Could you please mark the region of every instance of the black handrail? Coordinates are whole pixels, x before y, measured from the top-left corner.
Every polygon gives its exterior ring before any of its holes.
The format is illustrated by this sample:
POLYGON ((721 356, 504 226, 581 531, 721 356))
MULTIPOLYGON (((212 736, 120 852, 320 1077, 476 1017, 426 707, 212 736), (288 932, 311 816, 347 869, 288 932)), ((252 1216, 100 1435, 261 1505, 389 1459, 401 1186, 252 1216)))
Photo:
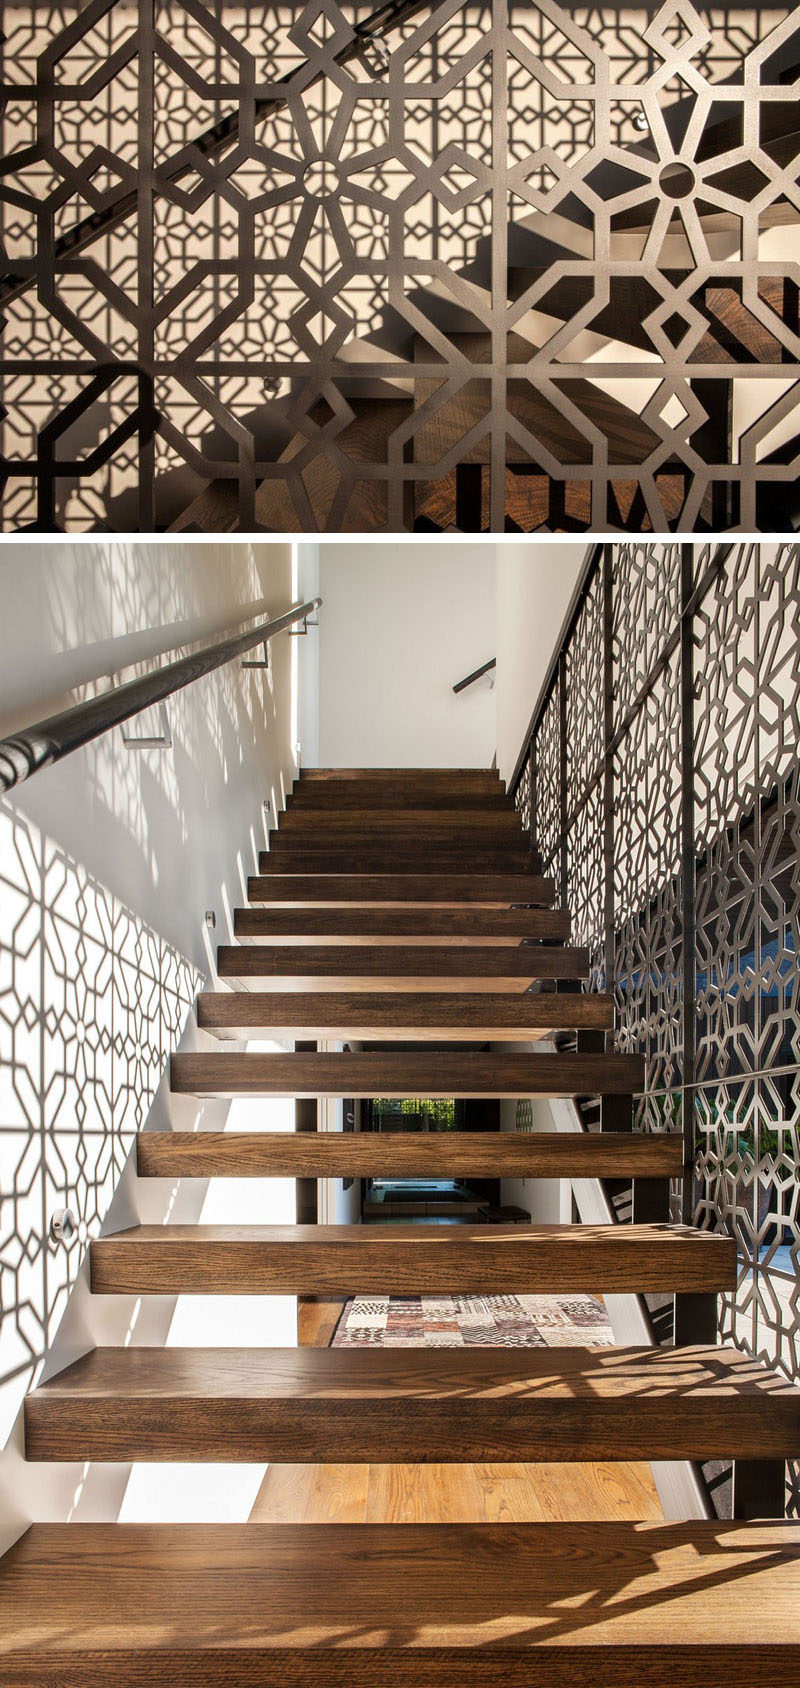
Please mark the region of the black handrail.
MULTIPOLYGON (((595 574, 601 563, 606 545, 598 543, 588 549, 567 613, 562 632, 556 643, 553 656, 538 697, 508 788, 510 795, 515 796, 536 734, 558 678, 559 664, 572 639, 576 624, 595 574)), ((644 699, 668 665, 680 642, 680 628, 676 627, 667 642, 640 692, 635 697, 624 718, 618 723, 595 773, 584 794, 583 803, 600 779, 604 762, 615 752, 642 706, 644 699)), ((702 600, 714 576, 720 572, 733 550, 733 543, 723 543, 717 546, 703 575, 693 590, 689 611, 693 612, 694 605, 702 600)), ((570 825, 576 815, 565 816, 570 825)))
POLYGON ((556 679, 561 654, 568 644, 593 572, 601 557, 603 548, 602 544, 597 543, 588 547, 579 576, 568 607, 561 633, 555 641, 553 655, 538 695, 528 727, 523 740, 513 772, 507 784, 507 790, 513 798, 516 794, 528 757, 530 747, 556 679))
POLYGON ((251 629, 112 689, 85 702, 70 707, 0 741, 0 793, 7 793, 37 771, 54 763, 132 717, 257 646, 300 621, 305 621, 323 601, 317 596, 251 629))
POLYGON ((452 690, 456 694, 461 692, 486 674, 496 668, 496 658, 492 658, 453 686, 452 690))

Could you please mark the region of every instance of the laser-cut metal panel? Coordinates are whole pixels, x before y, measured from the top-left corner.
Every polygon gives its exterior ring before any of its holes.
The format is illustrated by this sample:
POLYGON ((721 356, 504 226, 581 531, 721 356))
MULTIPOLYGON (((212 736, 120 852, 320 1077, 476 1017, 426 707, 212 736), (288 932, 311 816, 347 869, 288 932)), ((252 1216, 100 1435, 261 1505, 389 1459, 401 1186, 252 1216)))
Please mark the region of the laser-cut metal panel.
MULTIPOLYGON (((604 917, 613 910, 613 984, 617 1008, 617 1046, 646 1056, 646 1084, 637 1102, 637 1124, 644 1129, 685 1129, 693 1155, 691 1188, 675 1194, 674 1213, 736 1236, 740 1270, 736 1294, 719 1298, 721 1334, 800 1377, 800 788, 800 547, 794 544, 693 547, 630 543, 595 561, 584 600, 568 632, 552 692, 536 724, 524 770, 541 795, 535 811, 544 870, 553 874, 573 912, 575 940, 591 946, 594 986, 604 981, 604 917), (604 648, 595 609, 605 567, 611 582, 612 729, 609 738, 610 784, 598 769, 596 721, 602 708, 604 648), (692 839, 693 883, 684 882, 685 839, 692 839), (692 707, 684 740, 683 681, 690 681, 692 707), (569 777, 566 805, 558 775, 565 753, 569 777)), ((790 1468, 791 1509, 800 1516, 800 1468, 790 1468)))
POLYGON ((416 5, 378 40, 356 37, 373 8, 312 0, 306 5, 100 0, 35 10, 5 2, 3 272, 4 527, 355 529, 430 527, 682 531, 791 526, 800 459, 797 308, 800 7, 699 7, 673 0, 656 9, 511 3, 416 5))

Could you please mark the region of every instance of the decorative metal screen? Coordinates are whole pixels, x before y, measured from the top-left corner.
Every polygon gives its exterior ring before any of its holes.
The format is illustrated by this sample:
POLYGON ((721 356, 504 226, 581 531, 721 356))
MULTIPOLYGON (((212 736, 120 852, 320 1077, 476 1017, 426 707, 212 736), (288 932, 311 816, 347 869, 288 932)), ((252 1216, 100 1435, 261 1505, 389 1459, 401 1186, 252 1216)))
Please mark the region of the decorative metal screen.
MULTIPOLYGON (((722 1335, 800 1377, 800 790, 800 545, 625 544, 597 548, 550 689, 536 722, 518 786, 518 804, 533 827, 546 871, 554 872, 574 916, 575 941, 590 944, 594 987, 614 986, 618 1047, 646 1057, 646 1085, 636 1104, 641 1129, 684 1129, 687 1149, 686 1177, 675 1193, 675 1215, 705 1227, 727 1229, 738 1240, 739 1280, 735 1297, 720 1297, 722 1335)), ((800 1511, 800 1484, 794 1474, 794 1511, 800 1511)))
POLYGON ((667 4, 660 7, 400 1, 373 8, 310 0, 304 7, 243 0, 94 0, 33 7, 5 0, 4 70, 2 461, 5 529, 489 529, 684 532, 791 528, 798 511, 798 91, 800 7, 667 4))

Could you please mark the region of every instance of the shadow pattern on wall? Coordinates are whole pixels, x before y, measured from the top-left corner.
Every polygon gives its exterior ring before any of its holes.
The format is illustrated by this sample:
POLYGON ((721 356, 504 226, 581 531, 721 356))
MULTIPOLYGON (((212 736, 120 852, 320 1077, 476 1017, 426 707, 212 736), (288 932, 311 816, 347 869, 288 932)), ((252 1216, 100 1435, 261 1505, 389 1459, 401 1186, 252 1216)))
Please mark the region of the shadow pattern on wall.
POLYGON ((56 1332, 89 1237, 98 1233, 137 1132, 142 1129, 169 1055, 177 1045, 201 978, 198 971, 26 818, 3 804, 0 808, 0 904, 3 938, 0 956, 0 1446, 56 1332), (66 1207, 72 1211, 78 1226, 69 1247, 50 1239, 52 1214, 66 1207))
POLYGON ((669 0, 659 8, 406 2, 402 23, 369 40, 359 34, 375 5, 276 5, 164 0, 71 0, 63 7, 4 5, 7 154, 2 187, 5 529, 423 530, 774 531, 794 526, 800 425, 797 259, 800 7, 709 6, 669 0))
MULTIPOLYGON (((721 1335, 800 1378, 800 551, 798 545, 622 545, 599 547, 535 726, 515 796, 550 871, 574 915, 574 941, 590 945, 594 987, 616 993, 617 1048, 646 1056, 646 1086, 637 1103, 637 1125, 644 1130, 684 1130, 686 1174, 673 1193, 673 1216, 735 1235, 740 1256, 737 1294, 721 1297, 721 1335)), ((800 1514, 800 1471, 793 1467, 793 1511, 800 1514)))

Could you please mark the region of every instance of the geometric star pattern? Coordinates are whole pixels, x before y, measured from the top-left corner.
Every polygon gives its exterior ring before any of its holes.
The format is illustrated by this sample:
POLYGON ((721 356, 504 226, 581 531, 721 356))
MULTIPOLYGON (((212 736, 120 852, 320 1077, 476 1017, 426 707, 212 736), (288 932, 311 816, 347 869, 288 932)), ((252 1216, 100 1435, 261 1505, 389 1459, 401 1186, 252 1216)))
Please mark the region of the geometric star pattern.
POLYGON ((791 527, 800 459, 798 278, 800 7, 720 8, 669 0, 657 9, 398 0, 391 25, 376 31, 361 8, 317 0, 298 6, 163 0, 6 9, 2 262, 3 527, 77 531, 223 526, 235 529, 517 529, 678 532, 791 527))
MULTIPOLYGON (((594 987, 614 989, 618 1048, 645 1056, 646 1084, 635 1105, 639 1130, 684 1130, 687 1174, 673 1189, 673 1216, 735 1236, 740 1259, 737 1293, 720 1297, 721 1334, 800 1378, 800 635, 800 545, 624 543, 597 547, 550 690, 538 713, 515 793, 527 825, 535 816, 534 842, 574 916, 574 940, 591 948, 594 987)), ((793 1467, 793 1511, 800 1516, 800 1473, 793 1467)))
POLYGON ((4 806, 0 808, 0 903, 3 925, 0 978, 0 1446, 56 1332, 90 1236, 97 1236, 137 1132, 143 1127, 170 1052, 177 1046, 201 978, 196 969, 24 816, 4 806), (78 1224, 71 1242, 51 1242, 48 1225, 55 1210, 69 1207, 78 1224))

